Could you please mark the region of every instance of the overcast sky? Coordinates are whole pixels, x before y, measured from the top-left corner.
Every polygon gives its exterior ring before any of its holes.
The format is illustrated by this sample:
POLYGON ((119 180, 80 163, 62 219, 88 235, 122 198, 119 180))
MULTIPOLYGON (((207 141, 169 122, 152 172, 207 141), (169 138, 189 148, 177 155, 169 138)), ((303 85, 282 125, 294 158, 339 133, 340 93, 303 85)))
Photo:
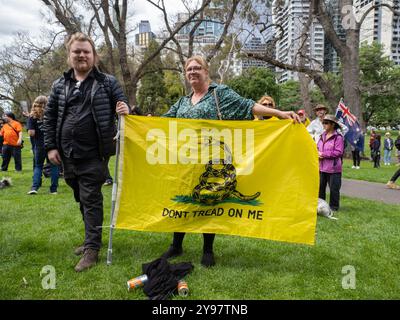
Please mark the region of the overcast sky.
MULTIPOLYGON (((41 10, 45 10, 45 6, 41 0, 0 0, 0 47, 9 44, 14 33, 21 30, 25 31, 29 31, 31 36, 34 37, 40 34, 40 30, 43 25, 42 19, 40 13, 41 10)), ((130 0, 129 4, 132 8, 132 1, 134 10, 136 23, 140 22, 140 20, 150 20, 152 31, 157 32, 162 25, 163 24, 158 10, 144 0, 130 0)), ((180 0, 166 0, 167 9, 169 13, 177 12, 179 9, 183 10, 183 8, 180 0)))

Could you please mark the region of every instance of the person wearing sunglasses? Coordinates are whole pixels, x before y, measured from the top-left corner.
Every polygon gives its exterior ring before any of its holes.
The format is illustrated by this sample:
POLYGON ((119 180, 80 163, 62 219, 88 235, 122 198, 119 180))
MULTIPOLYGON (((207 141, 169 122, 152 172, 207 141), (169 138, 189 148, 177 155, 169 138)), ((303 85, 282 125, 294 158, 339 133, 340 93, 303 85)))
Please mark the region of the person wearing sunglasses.
MULTIPOLYGON (((274 99, 270 96, 266 95, 263 95, 257 102, 257 103, 269 108, 276 109, 277 109, 276 106, 274 99)), ((253 120, 280 120, 275 116, 255 116, 255 119, 253 120)))
MULTIPOLYGON (((251 120, 258 116, 274 116, 280 119, 291 119, 295 122, 300 123, 299 116, 292 111, 282 111, 257 103, 253 100, 244 98, 226 85, 219 85, 209 79, 209 67, 207 62, 202 56, 193 56, 186 61, 185 66, 185 76, 191 87, 192 91, 189 95, 180 98, 163 117, 178 118, 230 120, 251 120)), ((203 234, 204 242, 201 263, 204 267, 209 267, 215 264, 213 249, 213 245, 215 234, 203 234)), ((172 245, 161 257, 168 259, 173 257, 180 256, 183 252, 182 245, 185 233, 175 231, 172 245)))
POLYGON ((330 191, 330 197, 329 202, 330 208, 334 211, 339 210, 340 202, 341 174, 342 176, 342 159, 344 151, 344 137, 336 131, 340 128, 339 121, 334 115, 325 115, 322 122, 324 129, 324 131, 317 143, 317 146, 319 158, 320 184, 319 191, 319 198, 326 200, 326 186, 329 185, 330 191))

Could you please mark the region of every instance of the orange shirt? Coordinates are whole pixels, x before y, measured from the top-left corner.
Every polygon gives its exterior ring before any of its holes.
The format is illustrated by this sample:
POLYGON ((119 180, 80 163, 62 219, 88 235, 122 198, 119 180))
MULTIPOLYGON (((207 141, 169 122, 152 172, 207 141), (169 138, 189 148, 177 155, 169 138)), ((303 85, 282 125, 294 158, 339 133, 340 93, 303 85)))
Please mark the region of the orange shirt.
POLYGON ((4 123, 2 128, 0 131, 0 135, 2 135, 4 140, 3 143, 4 145, 17 146, 17 143, 19 139, 19 135, 18 133, 22 131, 22 128, 21 124, 17 121, 11 120, 8 124, 4 123), (10 126, 11 125, 17 132, 14 131, 10 126))

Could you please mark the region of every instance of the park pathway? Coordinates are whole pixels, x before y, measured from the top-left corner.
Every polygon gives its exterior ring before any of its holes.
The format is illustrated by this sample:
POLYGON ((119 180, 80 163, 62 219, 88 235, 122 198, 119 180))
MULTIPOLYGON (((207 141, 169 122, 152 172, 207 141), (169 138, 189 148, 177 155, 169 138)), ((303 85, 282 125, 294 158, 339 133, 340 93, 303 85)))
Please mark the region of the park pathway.
POLYGON ((379 201, 389 204, 395 204, 400 205, 400 190, 388 189, 385 184, 381 183, 362 181, 363 180, 342 179, 341 195, 357 198, 379 201))

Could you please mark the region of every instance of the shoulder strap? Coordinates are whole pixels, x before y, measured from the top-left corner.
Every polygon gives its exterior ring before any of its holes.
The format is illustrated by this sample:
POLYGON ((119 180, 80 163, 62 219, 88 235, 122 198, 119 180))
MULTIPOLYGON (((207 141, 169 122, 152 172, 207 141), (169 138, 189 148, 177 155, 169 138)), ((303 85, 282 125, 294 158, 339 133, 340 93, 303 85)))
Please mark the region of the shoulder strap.
POLYGON ((14 130, 17 135, 19 134, 17 131, 11 124, 7 123, 7 125, 8 125, 14 130))
POLYGON ((218 98, 217 95, 216 89, 214 89, 213 94, 214 92, 214 97, 216 105, 217 111, 217 115, 220 121, 221 119, 222 121, 222 115, 220 111, 218 98))

